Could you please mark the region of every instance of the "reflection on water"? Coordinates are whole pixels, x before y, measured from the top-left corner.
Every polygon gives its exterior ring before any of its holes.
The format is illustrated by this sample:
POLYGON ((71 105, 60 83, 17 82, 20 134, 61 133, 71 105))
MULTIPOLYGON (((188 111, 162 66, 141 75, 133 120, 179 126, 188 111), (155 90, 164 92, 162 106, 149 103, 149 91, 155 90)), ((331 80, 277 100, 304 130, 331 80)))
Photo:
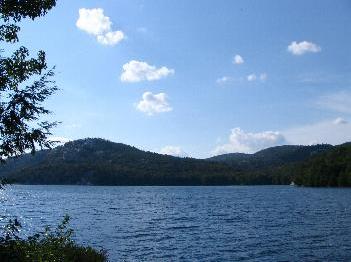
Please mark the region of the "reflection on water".
POLYGON ((68 186, 11 186, 0 194, 1 207, 0 218, 2 224, 11 216, 18 216, 24 225, 23 234, 28 235, 30 231, 41 230, 44 225, 57 225, 65 213, 72 217, 71 224, 76 231, 76 237, 79 242, 107 249, 112 262, 119 259, 130 261, 180 260, 193 261, 232 261, 236 260, 259 261, 288 261, 316 260, 349 261, 351 257, 351 189, 318 189, 276 186, 190 187, 112 187, 68 186))

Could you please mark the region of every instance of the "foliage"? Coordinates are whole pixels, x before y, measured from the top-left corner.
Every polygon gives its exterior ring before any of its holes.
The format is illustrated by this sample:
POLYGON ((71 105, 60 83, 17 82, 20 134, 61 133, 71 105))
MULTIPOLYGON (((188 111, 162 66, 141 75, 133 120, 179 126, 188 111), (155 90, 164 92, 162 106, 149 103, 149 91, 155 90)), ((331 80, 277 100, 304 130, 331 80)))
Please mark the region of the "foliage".
POLYGON ((310 159, 301 165, 297 171, 297 175, 295 179, 295 183, 299 185, 310 186, 324 186, 335 187, 337 186, 342 187, 351 186, 351 143, 347 143, 336 147, 331 150, 324 153, 316 156, 310 159))
POLYGON ((251 184, 273 184, 278 185, 283 184, 290 184, 291 182, 296 180, 296 176, 299 172, 301 164, 310 159, 334 148, 333 146, 326 144, 320 144, 318 145, 305 146, 299 145, 290 145, 278 146, 265 149, 253 154, 243 154, 237 153, 220 155, 210 158, 209 160, 228 164, 238 170, 243 174, 241 178, 245 181, 244 184, 250 183, 251 184))
MULTIPOLYGON (((35 152, 37 148, 50 148, 56 143, 48 138, 51 130, 57 123, 43 120, 44 116, 51 112, 43 107, 43 102, 58 90, 52 78, 54 74, 54 69, 48 70, 45 52, 39 51, 36 58, 31 57, 28 49, 22 45, 11 55, 6 56, 2 54, 8 54, 11 50, 0 50, 0 162, 4 161, 9 157, 18 156, 28 151, 35 152)), ((67 227, 70 218, 66 217, 54 232, 50 228, 27 239, 20 238, 18 234, 21 226, 17 219, 13 220, 5 227, 4 235, 0 239, 0 261, 102 261, 106 261, 106 255, 89 247, 78 246, 71 238, 73 231, 67 227)), ((56 0, 0 0, 0 42, 9 47, 11 43, 15 44, 19 41, 18 36, 20 29, 19 23, 25 18, 34 19, 44 15, 56 5, 56 0)), ((0 180, 0 190, 6 184, 5 180, 0 180)))
POLYGON ((269 148, 253 154, 242 154, 224 155, 204 160, 189 158, 179 158, 150 152, 146 152, 130 146, 101 139, 83 139, 70 142, 62 146, 49 150, 38 151, 34 156, 27 154, 17 159, 10 159, 6 166, 0 167, 0 176, 15 180, 19 183, 32 184, 66 184, 111 185, 244 185, 289 184, 295 180, 301 169, 301 165, 309 165, 308 161, 338 148, 328 145, 302 146, 284 146, 269 148))
POLYGON ((19 26, 14 23, 20 22, 24 18, 29 18, 33 20, 38 17, 45 15, 48 11, 56 5, 56 0, 30 0, 32 1, 24 0, 1 0, 0 5, 0 10, 1 18, 4 23, 0 27, 0 41, 12 42, 13 43, 18 41, 18 35, 17 35, 20 30, 19 26))
MULTIPOLYGON (((48 139, 51 129, 58 123, 42 120, 43 116, 51 112, 42 106, 43 102, 57 90, 54 81, 50 80, 54 74, 54 70, 47 70, 47 65, 44 51, 39 51, 36 58, 31 58, 27 48, 21 46, 8 57, 3 57, 4 50, 0 50, 0 161, 12 156, 17 156, 29 150, 33 153, 37 147, 42 148, 49 148, 55 143, 48 139)), ((27 18, 34 19, 44 15, 56 4, 56 0, 0 0, 0 19, 2 23, 0 26, 0 42, 14 43, 18 42, 18 34, 20 30, 18 24, 22 19, 27 18)))
POLYGON ((298 163, 303 161, 312 156, 328 150, 334 147, 327 144, 320 144, 318 145, 307 146, 297 145, 290 145, 278 146, 265 149, 253 154, 232 153, 216 156, 208 159, 212 161, 223 162, 241 169, 249 170, 261 170, 270 167, 279 167, 284 166, 288 164, 298 163))
POLYGON ((32 156, 27 154, 15 160, 12 159, 8 161, 7 165, 0 168, 0 174, 16 180, 22 183, 49 184, 83 184, 106 185, 191 185, 214 184, 235 184, 235 170, 224 164, 189 158, 180 158, 148 152, 141 151, 133 147, 118 143, 114 143, 101 139, 85 139, 67 143, 63 146, 57 147, 51 150, 38 151, 36 155, 32 156))
POLYGON ((68 262, 81 261, 92 262, 107 261, 107 257, 104 251, 98 251, 90 247, 79 246, 72 240, 73 230, 68 227, 69 221, 69 217, 65 216, 61 224, 53 231, 47 226, 43 232, 40 232, 31 236, 26 239, 22 239, 19 235, 19 230, 21 226, 17 219, 13 220, 10 220, 9 224, 4 228, 4 236, 0 238, 0 261, 22 262, 39 261, 47 261, 68 262))

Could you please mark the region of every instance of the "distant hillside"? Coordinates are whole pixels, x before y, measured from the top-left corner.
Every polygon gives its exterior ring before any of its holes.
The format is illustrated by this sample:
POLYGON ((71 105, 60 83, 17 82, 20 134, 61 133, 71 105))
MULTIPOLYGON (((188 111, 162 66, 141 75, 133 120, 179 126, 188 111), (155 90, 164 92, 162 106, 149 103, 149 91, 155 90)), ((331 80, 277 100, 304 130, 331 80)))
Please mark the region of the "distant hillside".
POLYGON ((254 154, 233 153, 216 156, 207 159, 211 161, 222 162, 228 164, 234 167, 247 170, 248 169, 258 169, 271 167, 275 167, 288 164, 301 162, 313 156, 326 151, 330 150, 334 146, 326 144, 322 144, 318 145, 306 146, 291 145, 277 146, 262 150, 254 154))
POLYGON ((304 162, 299 168, 296 173, 295 183, 299 185, 310 186, 328 186, 332 187, 339 186, 351 186, 351 143, 347 143, 342 145, 337 146, 332 149, 328 151, 313 157, 304 162))
POLYGON ((19 183, 30 184, 71 184, 104 185, 242 185, 289 184, 293 181, 300 185, 321 186, 319 185, 337 186, 350 185, 350 144, 334 147, 330 145, 300 146, 282 146, 265 149, 254 154, 226 154, 203 160, 190 158, 181 158, 144 151, 124 144, 116 143, 101 139, 83 139, 70 142, 51 150, 38 151, 34 156, 27 154, 15 159, 9 159, 5 165, 0 165, 0 177, 6 177, 19 183))
POLYGON ((40 151, 33 156, 29 154, 23 156, 17 159, 12 159, 5 165, 0 168, 0 176, 7 177, 20 183, 39 184, 82 184, 105 185, 195 185, 218 184, 234 184, 238 183, 234 169, 225 164, 211 162, 189 158, 180 158, 143 151, 130 146, 101 139, 84 139, 74 141, 50 150, 46 150, 40 151))
POLYGON ((253 154, 243 154, 237 153, 220 155, 207 159, 210 161, 214 161, 227 164, 235 169, 241 174, 243 174, 242 179, 246 183, 253 181, 270 181, 270 184, 289 184, 294 181, 297 173, 297 168, 305 161, 312 157, 324 152, 331 150, 334 146, 326 144, 322 144, 318 145, 307 146, 295 145, 290 145, 278 146, 265 149, 253 154))

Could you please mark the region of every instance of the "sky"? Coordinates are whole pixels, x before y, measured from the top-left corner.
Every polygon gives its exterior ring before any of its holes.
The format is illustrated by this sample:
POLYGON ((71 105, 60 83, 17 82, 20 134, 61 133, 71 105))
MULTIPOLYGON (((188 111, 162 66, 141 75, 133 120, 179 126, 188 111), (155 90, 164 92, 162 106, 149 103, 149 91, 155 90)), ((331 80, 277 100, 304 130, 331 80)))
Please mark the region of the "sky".
POLYGON ((55 81, 60 90, 46 102, 45 106, 54 112, 50 119, 63 122, 53 131, 53 136, 65 140, 70 140, 89 137, 98 137, 135 146, 141 149, 165 154, 203 158, 218 154, 235 152, 252 153, 264 148, 286 144, 301 144, 308 145, 320 143, 339 144, 351 140, 351 2, 347 0, 322 0, 318 1, 292 0, 277 1, 185 0, 98 0, 57 0, 57 6, 44 17, 33 21, 29 20, 21 22, 20 44, 29 48, 33 54, 39 50, 45 50, 49 66, 55 66, 55 81))

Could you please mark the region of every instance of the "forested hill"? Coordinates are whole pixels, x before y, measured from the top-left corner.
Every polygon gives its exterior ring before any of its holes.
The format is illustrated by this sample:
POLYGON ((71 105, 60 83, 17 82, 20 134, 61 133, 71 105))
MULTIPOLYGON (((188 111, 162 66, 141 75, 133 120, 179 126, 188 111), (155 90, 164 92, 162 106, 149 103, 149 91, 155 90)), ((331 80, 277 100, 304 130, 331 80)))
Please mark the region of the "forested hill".
POLYGON ((328 151, 309 159, 302 164, 299 169, 297 173, 295 178, 295 182, 299 185, 312 186, 328 186, 332 187, 339 186, 351 186, 351 143, 347 143, 342 145, 337 146, 328 151))
POLYGON ((19 183, 34 184, 75 184, 108 185, 214 185, 289 184, 293 181, 302 185, 320 186, 324 185, 337 186, 342 186, 346 184, 350 176, 350 144, 334 147, 330 145, 300 146, 282 146, 266 149, 253 154, 230 154, 222 155, 203 160, 190 158, 181 158, 144 151, 124 144, 116 143, 101 139, 83 139, 70 142, 50 150, 39 151, 34 156, 27 154, 15 159, 9 159, 6 164, 0 166, 0 177, 6 177, 19 183), (316 180, 318 176, 333 176, 334 178, 330 180, 323 178, 322 182, 310 182, 316 180), (328 171, 325 175, 323 170, 328 165, 328 171))
POLYGON ((83 139, 67 143, 51 150, 46 150, 40 151, 33 156, 29 154, 23 156, 17 159, 12 159, 0 169, 0 176, 5 176, 20 183, 39 184, 83 184, 106 185, 195 185, 218 184, 236 184, 241 182, 237 180, 235 170, 225 164, 189 158, 181 158, 149 152, 146 152, 130 146, 101 139, 83 139))
POLYGON ((320 153, 327 151, 333 148, 333 146, 328 144, 320 144, 316 145, 307 146, 297 145, 290 145, 278 146, 265 149, 258 152, 254 154, 232 153, 215 156, 207 159, 213 161, 219 162, 226 163, 236 168, 246 170, 259 169, 271 167, 276 167, 301 162, 320 153))

